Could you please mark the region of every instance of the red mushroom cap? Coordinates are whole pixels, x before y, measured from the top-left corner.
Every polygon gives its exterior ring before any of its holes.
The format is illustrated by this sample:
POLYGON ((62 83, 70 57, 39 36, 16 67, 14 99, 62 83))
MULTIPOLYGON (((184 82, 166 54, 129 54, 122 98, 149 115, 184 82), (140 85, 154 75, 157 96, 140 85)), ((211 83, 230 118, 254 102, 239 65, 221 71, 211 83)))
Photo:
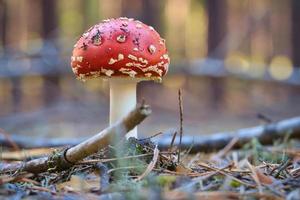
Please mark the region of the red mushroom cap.
POLYGON ((153 80, 160 80, 167 72, 170 61, 165 44, 165 40, 161 38, 159 34, 150 26, 148 26, 139 21, 126 18, 119 18, 117 19, 113 19, 105 20, 98 24, 92 27, 82 35, 75 45, 71 59, 71 65, 73 71, 79 80, 84 80, 88 78, 105 77, 105 78, 118 77, 128 77, 153 80))

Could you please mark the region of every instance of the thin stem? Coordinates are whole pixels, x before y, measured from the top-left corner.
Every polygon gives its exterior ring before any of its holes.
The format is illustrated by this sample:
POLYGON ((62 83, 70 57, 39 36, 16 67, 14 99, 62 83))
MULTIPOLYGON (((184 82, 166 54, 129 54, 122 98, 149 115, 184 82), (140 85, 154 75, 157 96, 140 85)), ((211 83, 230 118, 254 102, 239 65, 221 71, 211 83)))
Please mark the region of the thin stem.
POLYGON ((178 94, 179 110, 180 125, 180 129, 179 131, 180 135, 179 146, 178 159, 178 163, 180 162, 181 146, 182 142, 183 130, 183 111, 182 98, 181 89, 178 90, 178 94))
MULTIPOLYGON (((137 81, 128 79, 111 79, 110 82, 110 125, 114 124, 125 116, 132 110, 136 107, 136 87, 137 81)), ((126 133, 126 138, 133 137, 137 138, 137 128, 132 129, 127 135, 126 133)))

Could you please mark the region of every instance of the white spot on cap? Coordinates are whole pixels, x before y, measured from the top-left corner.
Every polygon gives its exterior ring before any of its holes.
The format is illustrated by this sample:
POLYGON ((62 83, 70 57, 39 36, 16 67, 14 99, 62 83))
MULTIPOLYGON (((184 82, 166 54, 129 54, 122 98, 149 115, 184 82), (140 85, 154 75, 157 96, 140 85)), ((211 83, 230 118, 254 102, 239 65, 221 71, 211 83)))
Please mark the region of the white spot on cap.
POLYGON ((141 57, 139 57, 138 60, 142 63, 147 65, 148 64, 148 60, 144 59, 141 57))
POLYGON ((169 59, 169 58, 168 54, 164 54, 163 57, 165 59, 169 59))
POLYGON ((151 44, 150 46, 149 44, 148 51, 152 54, 154 54, 156 50, 156 47, 155 46, 151 44))
POLYGON ((137 23, 136 26, 136 28, 140 29, 141 27, 142 29, 142 24, 141 23, 137 23))
POLYGON ((120 35, 117 37, 117 41, 120 43, 124 43, 126 40, 126 36, 124 35, 120 35))
POLYGON ((101 73, 104 73, 105 75, 110 77, 114 72, 113 70, 101 68, 101 73))
POLYGON ((111 65, 117 62, 119 60, 112 58, 111 57, 108 63, 110 65, 111 65))
POLYGON ((95 35, 97 36, 94 36, 92 40, 94 41, 92 41, 94 45, 98 46, 101 45, 102 40, 101 42, 101 36, 99 35, 95 35))
POLYGON ((132 67, 138 67, 138 68, 142 67, 146 67, 145 66, 139 63, 131 62, 127 63, 126 62, 125 66, 130 67, 134 66, 132 67))
POLYGON ((118 70, 124 74, 128 74, 130 77, 134 78, 137 73, 136 71, 130 69, 124 68, 120 68, 122 69, 118 70))
POLYGON ((75 57, 73 56, 71 56, 71 61, 75 61, 75 57))
POLYGON ((81 62, 83 61, 83 57, 81 56, 77 56, 76 59, 76 61, 81 62))
POLYGON ((85 34, 84 32, 82 36, 86 38, 89 36, 89 32, 85 32, 85 34))
POLYGON ((136 47, 132 49, 134 50, 132 51, 138 51, 140 50, 136 47))
POLYGON ((119 61, 124 59, 124 55, 122 54, 118 54, 118 61, 119 61))
POLYGON ((117 59, 111 58, 110 59, 108 63, 110 65, 114 64, 115 63, 124 59, 124 55, 122 54, 118 54, 118 58, 117 59))
POLYGON ((162 76, 163 71, 162 70, 157 68, 157 65, 150 65, 152 66, 147 66, 149 67, 145 68, 140 69, 144 72, 154 72, 158 74, 160 75, 158 76, 162 76))
POLYGON ((138 61, 138 58, 135 56, 131 54, 130 55, 129 53, 128 58, 133 60, 135 61, 138 61))

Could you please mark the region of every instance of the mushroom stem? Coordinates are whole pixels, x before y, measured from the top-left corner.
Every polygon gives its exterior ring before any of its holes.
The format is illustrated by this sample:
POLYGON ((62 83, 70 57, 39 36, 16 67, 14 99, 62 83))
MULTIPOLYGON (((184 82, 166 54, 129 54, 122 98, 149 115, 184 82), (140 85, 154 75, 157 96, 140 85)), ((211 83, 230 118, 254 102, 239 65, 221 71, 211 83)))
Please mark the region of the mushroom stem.
MULTIPOLYGON (((128 79, 123 78, 125 79, 110 79, 110 125, 114 124, 125 116, 132 110, 136 107, 136 89, 137 81, 128 79)), ((136 127, 126 134, 126 138, 133 137, 137 138, 138 137, 137 132, 137 127, 136 127)))

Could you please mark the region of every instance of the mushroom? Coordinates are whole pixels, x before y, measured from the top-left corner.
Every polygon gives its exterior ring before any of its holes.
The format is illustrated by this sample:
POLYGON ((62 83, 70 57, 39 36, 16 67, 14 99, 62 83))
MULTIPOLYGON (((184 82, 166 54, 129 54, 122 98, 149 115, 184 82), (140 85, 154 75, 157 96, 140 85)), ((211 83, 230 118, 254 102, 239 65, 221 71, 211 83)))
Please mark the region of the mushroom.
MULTIPOLYGON (((167 72, 170 61, 165 44, 165 40, 161 38, 159 34, 150 26, 148 26, 139 21, 123 17, 121 18, 104 20, 98 24, 92 27, 82 35, 75 45, 71 59, 72 70, 79 80, 84 81, 91 78, 99 78, 108 79, 110 86, 110 124, 112 124, 126 115, 136 106, 136 86, 139 81, 153 80, 161 83, 162 78, 167 72)), ((137 131, 135 128, 125 136, 128 137, 133 137, 137 138, 137 131)))

